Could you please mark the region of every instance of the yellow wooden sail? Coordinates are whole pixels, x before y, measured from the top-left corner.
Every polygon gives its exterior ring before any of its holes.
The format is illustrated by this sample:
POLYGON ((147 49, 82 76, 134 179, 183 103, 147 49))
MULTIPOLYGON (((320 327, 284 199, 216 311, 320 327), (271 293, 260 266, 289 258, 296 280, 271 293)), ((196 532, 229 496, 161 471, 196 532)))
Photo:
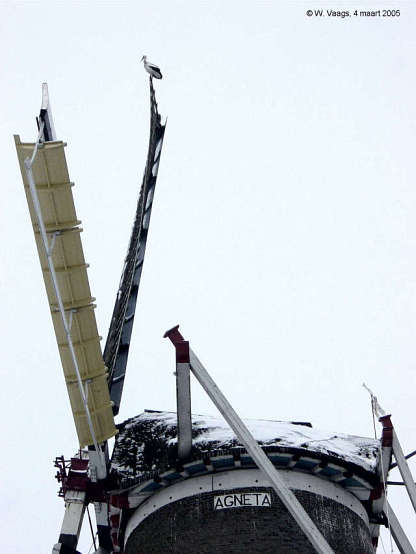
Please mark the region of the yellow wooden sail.
MULTIPOLYGON (((82 230, 76 214, 72 192, 73 183, 70 182, 64 148, 66 144, 61 141, 40 144, 33 163, 32 170, 42 215, 52 252, 52 260, 65 312, 71 331, 71 339, 86 397, 96 440, 100 443, 115 435, 116 431, 107 382, 106 369, 102 354, 94 310, 94 299, 91 294, 80 234, 82 230)), ((19 136, 15 136, 15 142, 41 266, 66 383, 80 446, 92 445, 93 441, 80 391, 75 369, 51 277, 44 245, 41 236, 24 165, 24 160, 32 155, 35 143, 22 143, 19 136)))

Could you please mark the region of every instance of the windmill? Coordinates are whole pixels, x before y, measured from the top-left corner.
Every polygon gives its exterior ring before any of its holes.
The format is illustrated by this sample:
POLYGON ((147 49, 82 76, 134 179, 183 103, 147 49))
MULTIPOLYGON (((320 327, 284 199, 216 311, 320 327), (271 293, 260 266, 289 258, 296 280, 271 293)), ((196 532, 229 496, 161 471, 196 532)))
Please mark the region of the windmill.
POLYGON ((43 85, 42 104, 38 120, 38 136, 35 143, 24 143, 14 136, 57 341, 80 447, 89 447, 67 462, 63 457, 56 459, 57 475, 65 502, 65 514, 55 553, 76 553, 79 533, 88 503, 95 504, 99 552, 143 552, 264 552, 268 548, 276 550, 278 544, 289 544, 289 551, 330 553, 343 547, 348 551, 373 552, 377 544, 380 525, 388 523, 401 552, 410 553, 414 551, 386 499, 386 481, 394 454, 413 505, 416 509, 416 489, 389 416, 382 412, 373 394, 373 404, 383 426, 382 441, 341 435, 321 436, 306 422, 268 422, 245 422, 238 416, 176 326, 164 334, 174 344, 176 356, 177 414, 148 412, 121 424, 111 462, 107 441, 117 433, 114 417, 119 413, 136 304, 165 129, 158 111, 151 71, 144 65, 149 73, 151 120, 148 156, 133 227, 105 347, 102 354, 80 236, 81 228, 76 216, 63 142, 56 140, 47 86, 43 85), (229 425, 225 431, 220 422, 191 415, 190 376, 192 372, 229 425), (346 533, 341 522, 347 519, 354 533, 346 533), (284 528, 276 533, 275 524, 280 519, 285 521, 284 528))

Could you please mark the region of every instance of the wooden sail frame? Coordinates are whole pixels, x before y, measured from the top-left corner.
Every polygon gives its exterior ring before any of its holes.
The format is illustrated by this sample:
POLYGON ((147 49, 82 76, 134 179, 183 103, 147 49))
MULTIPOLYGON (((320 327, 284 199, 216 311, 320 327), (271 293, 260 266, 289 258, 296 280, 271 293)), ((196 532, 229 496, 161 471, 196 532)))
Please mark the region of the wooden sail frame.
POLYGON ((16 134, 15 142, 33 228, 56 337, 80 447, 101 443, 115 435, 116 431, 107 381, 107 370, 103 359, 94 311, 95 305, 90 289, 80 235, 82 230, 76 213, 64 149, 66 145, 63 141, 25 143, 16 134), (35 190, 31 190, 31 179, 35 190))

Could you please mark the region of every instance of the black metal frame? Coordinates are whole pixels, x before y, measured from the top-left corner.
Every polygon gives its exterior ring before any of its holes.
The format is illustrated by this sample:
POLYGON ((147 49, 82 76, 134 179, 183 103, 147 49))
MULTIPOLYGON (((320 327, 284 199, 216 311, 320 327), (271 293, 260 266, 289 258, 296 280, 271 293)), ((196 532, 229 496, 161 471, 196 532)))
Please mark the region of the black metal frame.
POLYGON ((132 232, 127 254, 104 351, 104 360, 109 372, 108 383, 110 391, 110 397, 113 403, 113 412, 115 416, 119 411, 134 319, 137 300, 145 252, 151 212, 157 177, 157 173, 166 125, 161 125, 161 117, 158 110, 152 79, 150 76, 150 106, 151 110, 150 133, 147 161, 139 198, 132 232))

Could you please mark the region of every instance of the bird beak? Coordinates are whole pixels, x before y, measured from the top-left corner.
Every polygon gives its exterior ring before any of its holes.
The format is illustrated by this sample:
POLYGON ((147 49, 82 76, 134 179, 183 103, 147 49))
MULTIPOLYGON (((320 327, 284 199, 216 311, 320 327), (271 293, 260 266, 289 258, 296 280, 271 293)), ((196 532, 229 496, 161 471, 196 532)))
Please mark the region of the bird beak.
POLYGON ((145 57, 144 55, 141 59, 142 62, 145 58, 145 57))

